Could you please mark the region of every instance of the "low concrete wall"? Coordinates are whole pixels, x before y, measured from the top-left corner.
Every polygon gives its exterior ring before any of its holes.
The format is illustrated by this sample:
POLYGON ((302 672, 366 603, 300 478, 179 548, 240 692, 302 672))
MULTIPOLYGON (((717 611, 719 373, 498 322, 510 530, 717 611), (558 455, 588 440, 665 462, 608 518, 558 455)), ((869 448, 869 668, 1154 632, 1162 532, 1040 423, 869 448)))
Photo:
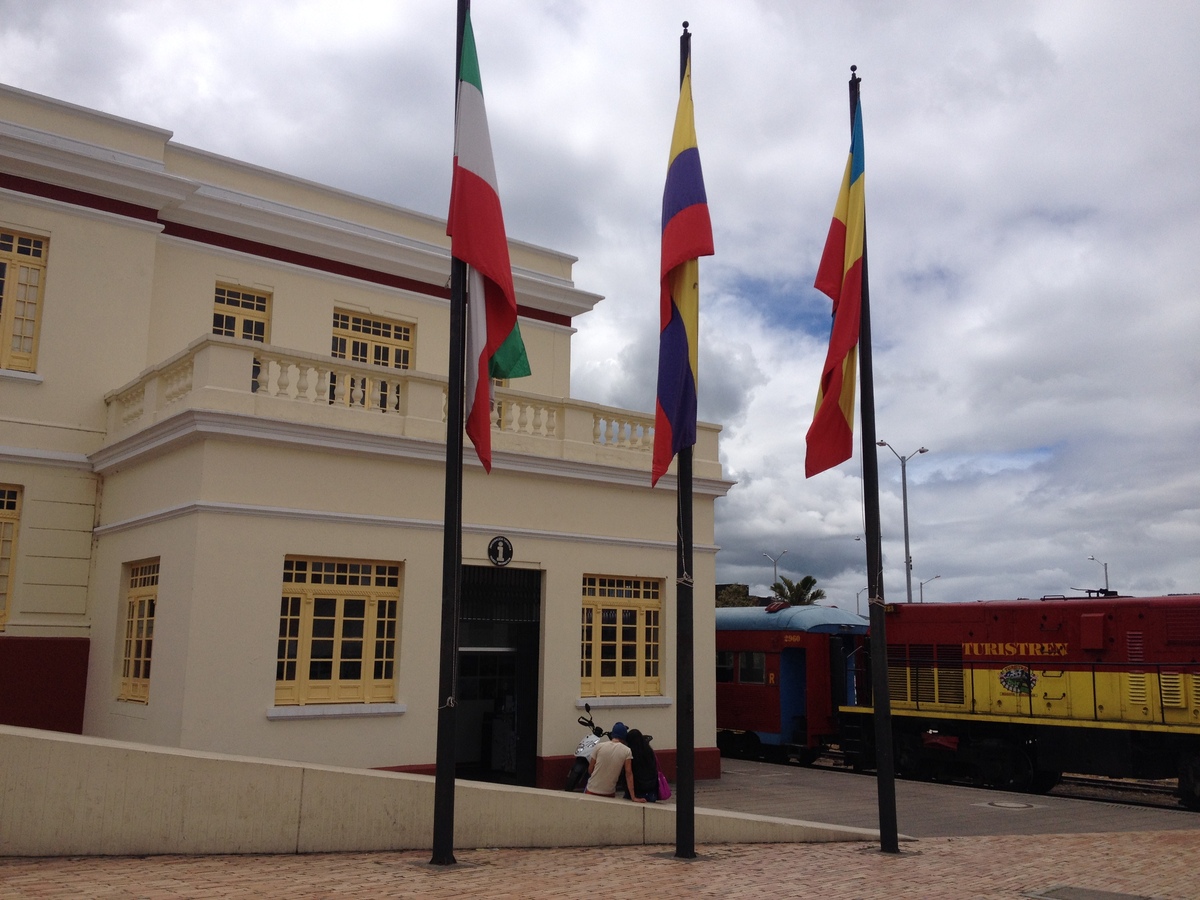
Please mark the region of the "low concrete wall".
MULTIPOLYGON (((433 777, 313 765, 179 750, 0 725, 0 856, 270 853, 432 849, 433 777)), ((601 799, 577 794, 458 781, 455 792, 455 848, 672 844, 675 839, 674 806, 601 799)), ((696 809, 696 843, 877 841, 878 832, 772 818, 696 809)))

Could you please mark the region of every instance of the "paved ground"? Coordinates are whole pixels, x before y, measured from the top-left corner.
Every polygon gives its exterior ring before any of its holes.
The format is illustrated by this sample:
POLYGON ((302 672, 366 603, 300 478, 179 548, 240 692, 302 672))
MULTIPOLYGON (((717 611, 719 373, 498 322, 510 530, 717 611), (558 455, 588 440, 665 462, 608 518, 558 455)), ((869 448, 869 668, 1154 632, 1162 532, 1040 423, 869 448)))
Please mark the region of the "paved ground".
MULTIPOLYGON (((1182 809, 1157 809, 1056 797, 992 791, 952 785, 896 780, 898 826, 901 833, 919 838, 1100 832, 1162 831, 1200 828, 1200 814, 1182 809)), ((842 771, 785 766, 741 760, 722 759, 722 779, 697 782, 696 805, 863 828, 878 829, 878 795, 875 777, 842 771)), ((1195 897, 1200 898, 1200 873, 1195 897)))
MULTIPOLYGON (((900 854, 881 854, 878 844, 700 845, 696 860, 675 860, 672 847, 533 850, 459 850, 454 867, 430 867, 429 852, 326 854, 299 856, 0 858, 0 899, 13 900, 32 898, 147 898, 322 898, 461 897, 516 898, 728 898, 787 897, 979 900, 1115 900, 1134 897, 1168 900, 1200 900, 1200 815, 1170 810, 1143 810, 1110 804, 1006 794, 939 785, 897 782, 900 831, 920 838, 902 843, 900 854), (988 805, 1029 801, 1028 809, 988 805)), ((875 828, 877 808, 874 780, 857 775, 725 760, 725 778, 698 785, 697 805, 731 808, 748 805, 763 813, 875 828)))
POLYGON ((1071 900, 1115 900, 1115 896, 1194 900, 1200 893, 1195 861, 1200 851, 1200 831, 1042 837, 1014 836, 930 839, 907 845, 899 855, 883 854, 872 844, 702 846, 695 861, 675 860, 669 850, 648 848, 458 851, 455 867, 430 867, 427 853, 328 854, 301 856, 0 859, 0 895, 9 900, 32 898, 289 898, 486 898, 673 898, 694 897, 749 898, 753 897, 890 898, 1007 900, 1037 896, 1071 900))

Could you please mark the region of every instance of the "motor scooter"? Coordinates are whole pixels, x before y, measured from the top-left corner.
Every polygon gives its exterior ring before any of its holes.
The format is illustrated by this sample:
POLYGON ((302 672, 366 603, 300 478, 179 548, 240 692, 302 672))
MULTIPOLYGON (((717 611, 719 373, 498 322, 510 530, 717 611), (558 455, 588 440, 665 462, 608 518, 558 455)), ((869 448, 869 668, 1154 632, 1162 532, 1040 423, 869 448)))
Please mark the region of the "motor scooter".
POLYGON ((575 758, 566 780, 565 790, 572 791, 583 788, 586 784, 589 766, 589 760, 594 749, 606 734, 601 727, 595 724, 592 718, 589 704, 585 703, 586 717, 582 716, 578 717, 578 723, 588 729, 588 732, 579 743, 575 752, 575 758))

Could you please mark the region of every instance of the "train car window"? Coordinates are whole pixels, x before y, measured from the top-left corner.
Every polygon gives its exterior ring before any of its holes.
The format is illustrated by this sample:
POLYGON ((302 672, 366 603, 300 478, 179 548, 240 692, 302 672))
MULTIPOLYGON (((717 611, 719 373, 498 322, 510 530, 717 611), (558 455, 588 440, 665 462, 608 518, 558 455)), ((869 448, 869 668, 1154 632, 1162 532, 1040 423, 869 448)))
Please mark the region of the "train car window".
POLYGON ((745 684, 766 684, 765 653, 754 651, 749 652, 743 651, 740 655, 739 682, 745 684))
POLYGON ((734 675, 736 654, 734 651, 722 650, 718 650, 716 656, 716 683, 732 683, 734 680, 734 675))

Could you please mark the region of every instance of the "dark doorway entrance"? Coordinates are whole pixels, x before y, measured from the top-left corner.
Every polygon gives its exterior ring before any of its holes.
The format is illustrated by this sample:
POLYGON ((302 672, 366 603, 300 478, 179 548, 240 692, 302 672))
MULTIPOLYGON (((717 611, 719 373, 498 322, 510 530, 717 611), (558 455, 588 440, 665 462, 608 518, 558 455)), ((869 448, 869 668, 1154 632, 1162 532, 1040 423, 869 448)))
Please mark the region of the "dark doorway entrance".
POLYGON ((458 704, 456 719, 456 760, 458 777, 531 786, 535 785, 539 670, 541 571, 483 566, 463 566, 460 620, 458 704))

